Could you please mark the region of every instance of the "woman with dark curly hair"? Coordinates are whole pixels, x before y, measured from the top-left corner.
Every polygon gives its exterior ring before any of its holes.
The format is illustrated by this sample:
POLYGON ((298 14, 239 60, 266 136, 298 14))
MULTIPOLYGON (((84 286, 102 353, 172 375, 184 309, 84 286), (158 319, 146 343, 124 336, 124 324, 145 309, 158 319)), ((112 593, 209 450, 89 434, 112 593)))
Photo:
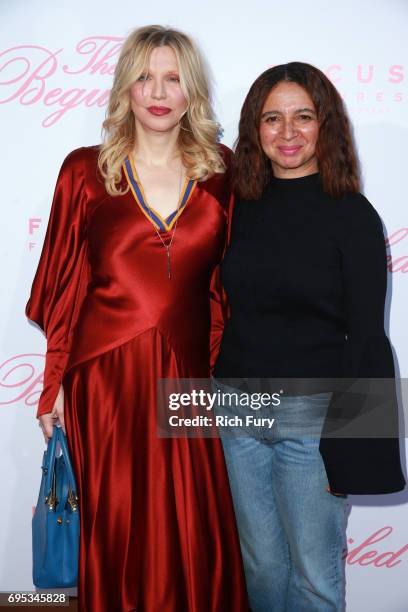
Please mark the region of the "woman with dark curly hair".
MULTIPOLYGON (((236 151, 234 177, 237 200, 233 218, 231 242, 222 266, 222 278, 231 308, 215 370, 215 384, 223 391, 236 392, 236 405, 221 411, 240 412, 240 395, 250 390, 265 390, 265 379, 287 379, 280 388, 280 406, 259 409, 257 416, 274 416, 274 427, 248 431, 246 436, 223 435, 223 443, 239 530, 251 607, 254 612, 318 612, 344 609, 344 582, 345 514, 347 494, 375 494, 396 492, 404 487, 397 438, 335 438, 324 435, 336 406, 333 379, 372 377, 393 378, 394 372, 391 348, 384 331, 384 307, 386 288, 386 255, 381 220, 371 204, 360 194, 357 159, 344 106, 337 90, 321 71, 307 64, 296 62, 267 69, 252 85, 242 109, 236 151), (262 389, 254 385, 254 378, 264 380, 262 389), (226 383, 226 379, 244 379, 244 383, 226 383)), ((395 402, 383 416, 384 423, 396 421, 395 402)))

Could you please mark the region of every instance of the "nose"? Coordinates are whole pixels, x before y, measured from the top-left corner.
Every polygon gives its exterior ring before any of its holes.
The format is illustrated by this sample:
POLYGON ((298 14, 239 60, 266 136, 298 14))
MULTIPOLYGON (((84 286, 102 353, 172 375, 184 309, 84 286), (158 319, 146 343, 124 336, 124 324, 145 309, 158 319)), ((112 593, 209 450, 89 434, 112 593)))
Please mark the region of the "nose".
POLYGON ((292 119, 287 118, 282 122, 281 129, 282 127, 281 136, 286 140, 290 140, 294 137, 296 136, 296 129, 294 123, 292 119))
POLYGON ((157 99, 162 99, 166 97, 165 89, 163 81, 160 79, 155 79, 153 83, 153 85, 151 93, 152 98, 157 99))

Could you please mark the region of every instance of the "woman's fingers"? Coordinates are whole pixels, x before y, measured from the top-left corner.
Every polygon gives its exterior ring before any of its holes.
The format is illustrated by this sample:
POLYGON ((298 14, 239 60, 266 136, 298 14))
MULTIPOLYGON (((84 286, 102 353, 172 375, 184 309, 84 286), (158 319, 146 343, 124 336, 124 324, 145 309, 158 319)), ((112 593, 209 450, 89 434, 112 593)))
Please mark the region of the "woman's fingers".
POLYGON ((57 417, 63 431, 66 435, 64 416, 64 389, 61 383, 57 398, 55 402, 52 414, 57 417))
POLYGON ((39 418, 39 424, 42 430, 46 444, 48 441, 48 439, 52 437, 54 422, 55 424, 55 418, 57 418, 52 415, 52 413, 46 413, 48 414, 41 415, 39 418))
POLYGON ((40 416, 38 419, 44 435, 45 442, 47 443, 52 436, 53 432, 53 428, 55 424, 60 424, 64 434, 66 434, 64 418, 64 393, 63 386, 61 385, 56 399, 54 405, 52 412, 40 416))

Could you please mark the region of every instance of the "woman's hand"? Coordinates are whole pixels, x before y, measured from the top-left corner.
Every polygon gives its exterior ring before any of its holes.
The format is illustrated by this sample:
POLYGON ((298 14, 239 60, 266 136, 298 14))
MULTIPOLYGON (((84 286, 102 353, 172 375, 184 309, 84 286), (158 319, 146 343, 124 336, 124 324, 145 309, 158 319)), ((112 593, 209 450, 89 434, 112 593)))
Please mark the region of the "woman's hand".
POLYGON ((56 423, 60 424, 65 435, 66 433, 64 419, 64 392, 62 384, 61 384, 52 412, 42 415, 38 417, 40 428, 41 426, 44 437, 46 444, 52 436, 53 428, 56 423))

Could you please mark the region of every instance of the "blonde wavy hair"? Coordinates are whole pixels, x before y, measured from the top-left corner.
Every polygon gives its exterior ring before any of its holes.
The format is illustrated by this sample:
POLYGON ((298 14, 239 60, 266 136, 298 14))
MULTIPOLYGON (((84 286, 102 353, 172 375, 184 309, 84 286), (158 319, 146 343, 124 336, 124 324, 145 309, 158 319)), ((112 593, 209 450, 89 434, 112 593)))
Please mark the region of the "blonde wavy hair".
POLYGON ((220 127, 215 118, 210 99, 209 76, 202 57, 194 42, 185 33, 157 25, 153 25, 135 29, 125 41, 116 67, 105 120, 102 127, 103 133, 103 143, 99 151, 98 166, 104 179, 107 192, 114 197, 127 192, 129 187, 121 191, 119 185, 122 179, 122 165, 127 155, 133 150, 136 140, 135 120, 130 101, 130 89, 133 84, 147 69, 151 53, 156 47, 169 46, 174 52, 178 62, 181 88, 188 104, 186 112, 180 121, 179 146, 183 163, 190 178, 203 182, 214 174, 225 172, 225 166, 217 144, 217 137, 220 127))

